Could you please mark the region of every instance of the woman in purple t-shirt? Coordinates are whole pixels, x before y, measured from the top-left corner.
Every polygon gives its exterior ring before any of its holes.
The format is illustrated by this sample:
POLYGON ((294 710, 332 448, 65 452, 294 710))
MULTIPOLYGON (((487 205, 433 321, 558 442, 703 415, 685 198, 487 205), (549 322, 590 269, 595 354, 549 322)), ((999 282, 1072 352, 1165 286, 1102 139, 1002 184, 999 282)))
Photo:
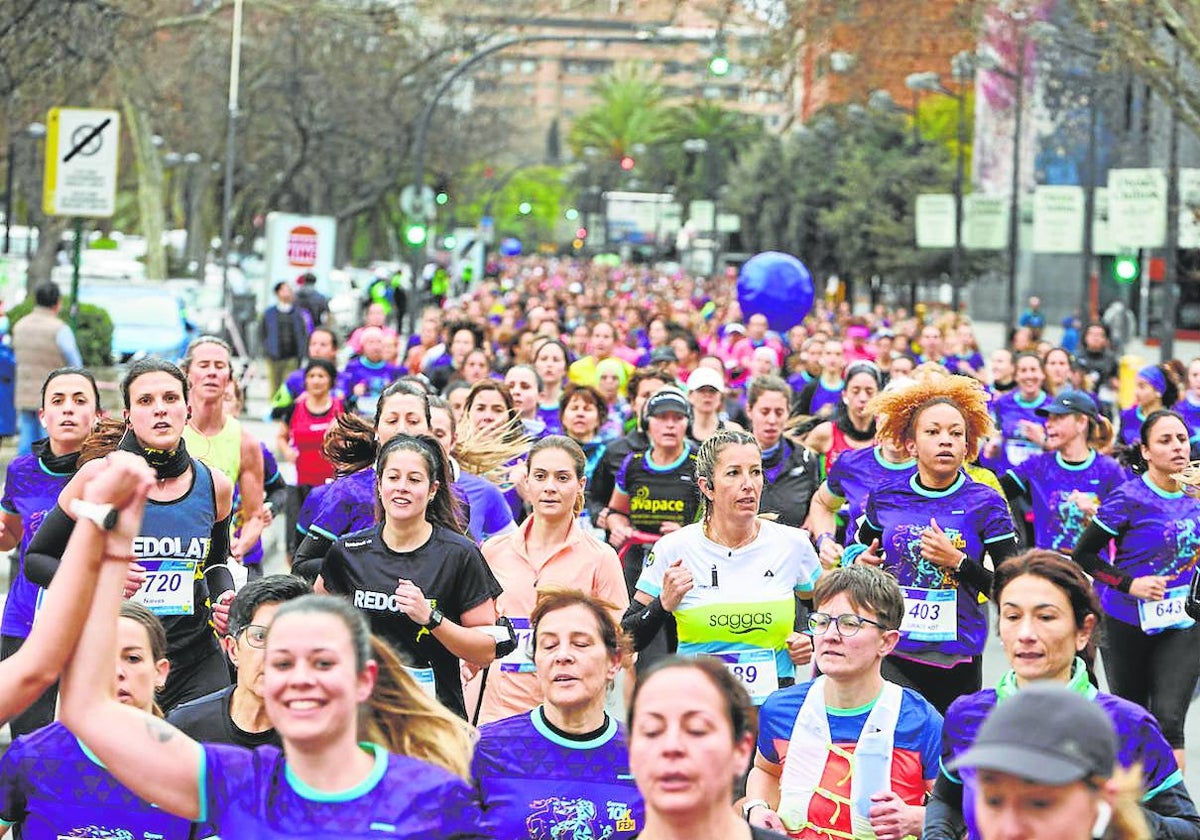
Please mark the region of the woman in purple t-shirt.
POLYGON ((1185 604, 1200 553, 1200 500, 1192 496, 1176 476, 1189 465, 1189 430, 1180 414, 1164 409, 1152 412, 1140 427, 1140 445, 1127 450, 1128 464, 1137 474, 1104 499, 1096 516, 1078 540, 1072 557, 1092 576, 1106 617, 1102 649, 1107 679, 1113 693, 1149 708, 1161 725, 1182 764, 1185 719, 1200 672, 1200 626, 1185 613, 1185 604), (1117 551, 1110 562, 1104 558, 1112 541, 1117 551))

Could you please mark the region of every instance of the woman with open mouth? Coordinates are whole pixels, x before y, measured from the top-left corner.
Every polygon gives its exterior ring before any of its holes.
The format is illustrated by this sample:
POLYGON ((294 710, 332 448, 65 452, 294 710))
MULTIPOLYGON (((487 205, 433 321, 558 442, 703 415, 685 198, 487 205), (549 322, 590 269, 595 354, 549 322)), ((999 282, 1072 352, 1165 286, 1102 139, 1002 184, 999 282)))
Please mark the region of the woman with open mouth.
MULTIPOLYGON (((41 591, 25 574, 25 556, 28 545, 46 512, 53 508, 61 491, 75 473, 83 442, 91 432, 100 408, 99 391, 92 373, 84 368, 67 367, 52 371, 42 385, 42 405, 39 415, 48 437, 34 442, 30 454, 17 456, 9 465, 5 476, 4 495, 0 502, 0 551, 18 550, 16 572, 11 578, 0 629, 0 658, 6 659, 18 651, 30 633, 41 591)), ((26 734, 52 722, 57 691, 51 687, 27 710, 9 722, 12 738, 26 734)))
POLYGON ((1106 679, 1112 692, 1146 708, 1156 717, 1183 767, 1185 719, 1200 672, 1200 626, 1187 614, 1186 605, 1200 551, 1200 502, 1179 478, 1189 467, 1189 431, 1181 415, 1162 408, 1149 414, 1140 428, 1140 446, 1126 448, 1121 458, 1136 474, 1103 500, 1095 517, 1079 539, 1072 556, 1093 579, 1104 614, 1103 653, 1106 679), (1115 555, 1109 560, 1109 543, 1116 543, 1115 555))
POLYGON ((696 457, 696 485, 702 495, 701 520, 661 537, 648 558, 622 625, 634 639, 635 649, 642 650, 666 623, 676 628, 680 656, 716 655, 744 686, 757 706, 772 692, 795 682, 797 667, 810 663, 813 645, 809 636, 795 630, 801 599, 810 596, 821 566, 805 532, 758 516, 763 484, 762 453, 752 434, 738 430, 721 430, 703 443, 696 457))
POLYGON ((979 597, 991 591, 992 573, 985 565, 985 555, 995 568, 1017 551, 1017 541, 1008 507, 1001 493, 970 478, 962 467, 976 455, 981 441, 993 430, 986 391, 975 379, 932 371, 921 373, 910 386, 879 394, 870 407, 879 418, 879 438, 905 450, 917 463, 915 472, 902 474, 871 492, 855 540, 842 554, 841 563, 870 562, 895 575, 905 594, 905 612, 899 644, 883 663, 884 678, 917 690, 943 714, 955 697, 980 690, 982 679, 982 656, 986 632, 987 612, 979 597))
POLYGON ((999 610, 998 635, 1011 668, 995 686, 960 698, 948 709, 943 728, 942 770, 934 785, 933 796, 926 808, 924 840, 948 840, 962 837, 965 828, 970 838, 979 838, 975 808, 976 776, 955 774, 944 769, 971 747, 985 718, 999 702, 1032 685, 1048 683, 1060 685, 1094 702, 1110 718, 1117 735, 1117 759, 1122 768, 1138 765, 1141 775, 1139 790, 1145 792, 1141 809, 1154 837, 1200 837, 1200 821, 1170 748, 1156 721, 1144 708, 1112 694, 1097 691, 1088 677, 1093 667, 1101 607, 1089 581, 1075 563, 1050 550, 1034 550, 1007 561, 995 574, 994 600, 999 610))
POLYGON ((482 726, 472 765, 488 832, 496 838, 530 837, 532 825, 542 826, 536 837, 569 837, 571 822, 580 819, 591 826, 590 837, 631 838, 645 825, 642 800, 630 774, 625 731, 605 709, 606 696, 628 652, 627 642, 613 613, 613 604, 574 589, 552 587, 542 591, 528 620, 529 632, 520 634, 523 655, 536 670, 529 675, 536 680, 543 701, 531 709, 482 726))
POLYGON ((210 468, 190 454, 182 436, 189 416, 187 377, 176 365, 153 357, 132 364, 122 383, 126 422, 104 421, 84 445, 84 464, 64 489, 30 543, 26 557, 28 577, 44 587, 55 577, 69 537, 87 513, 77 507, 92 469, 104 469, 95 459, 116 449, 141 456, 154 470, 156 478, 133 550, 136 560, 129 565, 123 595, 146 606, 163 621, 167 637, 167 656, 172 667, 157 702, 167 714, 177 705, 228 686, 230 679, 227 661, 212 630, 224 633, 235 585, 229 570, 233 484, 219 469, 210 468))

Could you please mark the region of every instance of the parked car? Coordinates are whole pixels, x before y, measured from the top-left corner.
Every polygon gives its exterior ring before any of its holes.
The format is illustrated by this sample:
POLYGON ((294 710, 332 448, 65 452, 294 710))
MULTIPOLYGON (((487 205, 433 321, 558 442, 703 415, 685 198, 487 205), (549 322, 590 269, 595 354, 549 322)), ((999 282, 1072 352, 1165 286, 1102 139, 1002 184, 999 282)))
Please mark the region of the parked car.
POLYGON ((168 288, 156 283, 109 283, 86 281, 81 284, 79 298, 81 302, 100 306, 107 311, 113 324, 113 359, 117 362, 126 362, 152 354, 173 361, 181 359, 196 331, 187 320, 182 300, 168 288))

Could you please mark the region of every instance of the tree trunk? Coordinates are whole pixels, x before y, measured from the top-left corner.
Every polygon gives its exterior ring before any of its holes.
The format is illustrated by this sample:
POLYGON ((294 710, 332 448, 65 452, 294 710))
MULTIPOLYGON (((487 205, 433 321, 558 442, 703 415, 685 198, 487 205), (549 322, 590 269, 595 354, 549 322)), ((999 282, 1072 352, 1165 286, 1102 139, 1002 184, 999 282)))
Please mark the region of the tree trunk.
MULTIPOLYGON (((137 104, 126 83, 122 97, 122 109, 132 143, 137 174, 137 193, 141 231, 146 243, 146 268, 148 279, 166 279, 166 254, 163 242, 165 224, 164 191, 164 172, 159 152, 152 141, 153 132, 148 114, 137 104)), ((132 73, 120 72, 127 83, 132 73)))
POLYGON ((69 217, 53 216, 44 216, 40 227, 38 247, 28 266, 27 277, 27 292, 31 293, 37 284, 51 279, 51 273, 56 263, 56 254, 63 234, 70 225, 69 217))

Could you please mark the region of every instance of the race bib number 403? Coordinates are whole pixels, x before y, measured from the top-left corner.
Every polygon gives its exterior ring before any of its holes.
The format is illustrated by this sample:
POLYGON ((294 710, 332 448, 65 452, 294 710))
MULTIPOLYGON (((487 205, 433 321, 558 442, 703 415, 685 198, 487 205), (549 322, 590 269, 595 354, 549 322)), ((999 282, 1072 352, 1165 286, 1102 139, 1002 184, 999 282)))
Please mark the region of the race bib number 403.
POLYGON ((180 615, 190 615, 194 613, 194 582, 198 560, 153 560, 143 559, 138 562, 146 569, 146 579, 141 587, 130 599, 143 605, 152 612, 159 616, 180 615))
POLYGON ((958 618, 956 589, 924 589, 913 587, 903 587, 905 611, 900 630, 908 638, 916 641, 933 642, 952 641, 957 640, 958 618))

